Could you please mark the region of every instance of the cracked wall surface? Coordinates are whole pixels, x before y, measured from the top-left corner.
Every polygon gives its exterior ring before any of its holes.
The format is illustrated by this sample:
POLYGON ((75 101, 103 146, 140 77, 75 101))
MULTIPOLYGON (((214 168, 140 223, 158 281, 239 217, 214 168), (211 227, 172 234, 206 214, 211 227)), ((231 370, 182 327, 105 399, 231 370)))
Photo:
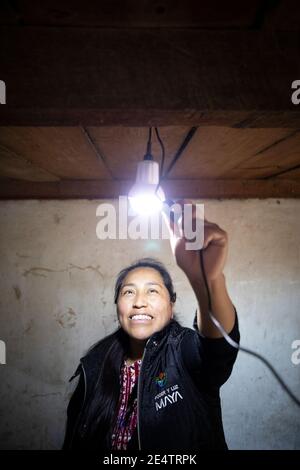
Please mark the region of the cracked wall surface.
MULTIPOLYGON (((66 407, 72 390, 68 382, 84 352, 94 343, 118 327, 113 300, 114 280, 119 270, 139 257, 152 256, 162 260, 169 269, 173 277, 178 297, 176 310, 179 321, 185 326, 191 326, 197 302, 184 275, 174 263, 168 240, 99 240, 96 236, 96 209, 101 201, 4 201, 0 203, 0 254, 1 258, 0 279, 0 340, 6 344, 6 364, 0 364, 0 449, 57 449, 61 447, 64 433, 66 407)), ((243 345, 265 354, 296 394, 300 389, 300 366, 291 362, 291 343, 300 336, 300 240, 299 200, 264 200, 205 201, 206 218, 219 224, 229 235, 229 257, 225 272, 229 293, 238 311, 243 345)), ((235 449, 300 449, 299 411, 285 394, 265 366, 252 357, 240 353, 231 378, 222 389, 223 416, 225 432, 229 447, 235 449)))

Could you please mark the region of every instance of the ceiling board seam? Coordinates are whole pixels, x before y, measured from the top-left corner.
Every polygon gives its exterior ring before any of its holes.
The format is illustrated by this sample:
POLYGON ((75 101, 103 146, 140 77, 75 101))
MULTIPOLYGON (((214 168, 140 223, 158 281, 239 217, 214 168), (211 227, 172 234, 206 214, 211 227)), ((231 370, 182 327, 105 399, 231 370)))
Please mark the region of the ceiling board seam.
POLYGON ((194 136, 198 128, 199 127, 192 127, 186 135, 183 141, 174 156, 167 170, 164 175, 161 175, 161 180, 165 179, 183 154, 186 149, 186 148, 194 136))
POLYGON ((286 169, 283 170, 274 174, 261 178, 261 179, 266 180, 274 178, 281 175, 292 171, 300 168, 300 164, 298 164, 293 167, 286 169))
MULTIPOLYGON (((33 169, 36 169, 45 172, 45 173, 58 179, 59 180, 61 179, 60 176, 46 169, 32 161, 21 155, 8 147, 7 147, 0 142, 0 150, 2 149, 13 156, 14 157, 23 162, 33 169)), ((0 157, 1 159, 1 154, 0 157)))
POLYGON ((261 154, 273 147, 277 145, 286 140, 287 140, 295 135, 299 132, 299 129, 298 129, 283 137, 282 138, 275 141, 264 148, 260 150, 252 156, 256 156, 261 154))
POLYGON ((257 113, 251 113, 251 115, 241 121, 238 122, 232 125, 233 128, 244 129, 249 128, 252 123, 254 122, 257 117, 257 113))
MULTIPOLYGON (((234 169, 246 170, 251 169, 256 169, 252 167, 244 167, 244 166, 249 160, 251 161, 254 157, 259 155, 263 153, 274 146, 275 146, 284 141, 295 135, 299 132, 299 129, 296 129, 296 130, 276 141, 275 141, 257 152, 236 165, 235 167, 231 168, 231 170, 234 169)), ((257 169, 259 168, 260 169, 264 167, 257 167, 257 169)))
POLYGON ((103 163, 111 178, 115 180, 115 179, 110 168, 109 167, 107 162, 105 158, 101 152, 100 152, 98 147, 89 132, 85 127, 81 126, 80 127, 86 139, 90 145, 96 156, 98 160, 99 160, 103 163))

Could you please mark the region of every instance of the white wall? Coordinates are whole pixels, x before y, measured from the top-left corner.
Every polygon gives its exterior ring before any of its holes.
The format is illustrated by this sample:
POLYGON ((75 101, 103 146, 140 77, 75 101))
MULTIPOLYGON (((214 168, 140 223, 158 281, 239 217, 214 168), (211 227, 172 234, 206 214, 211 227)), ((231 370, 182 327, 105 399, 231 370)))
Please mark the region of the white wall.
MULTIPOLYGON (((117 325, 113 301, 114 278, 120 269, 139 257, 151 255, 162 260, 172 272, 178 296, 177 309, 179 320, 186 326, 191 326, 196 304, 194 296, 183 274, 174 264, 168 241, 99 240, 96 236, 96 208, 101 201, 5 201, 0 203, 1 232, 0 237, 1 270, 0 275, 1 294, 0 301, 0 340, 5 341, 7 350, 6 365, 0 365, 0 449, 53 449, 61 447, 65 422, 65 410, 70 392, 66 384, 84 351, 94 342, 114 330, 117 325)), ((239 314, 242 344, 265 355, 282 375, 294 392, 300 396, 300 365, 294 365, 291 360, 293 340, 300 339, 300 200, 267 200, 227 201, 205 201, 206 216, 229 232, 230 250, 226 273, 229 292, 239 314)), ((229 447, 235 449, 300 449, 300 411, 285 394, 267 369, 258 360, 240 353, 231 377, 222 390, 224 426, 229 447)))

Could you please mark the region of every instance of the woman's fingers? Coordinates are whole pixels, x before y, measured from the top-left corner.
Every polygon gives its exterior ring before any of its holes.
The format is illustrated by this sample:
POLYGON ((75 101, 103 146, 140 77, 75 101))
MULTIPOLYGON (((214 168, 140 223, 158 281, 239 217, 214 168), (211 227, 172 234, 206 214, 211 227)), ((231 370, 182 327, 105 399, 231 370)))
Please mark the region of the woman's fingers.
POLYGON ((201 213, 197 218, 197 211, 196 204, 192 200, 186 199, 179 199, 174 202, 174 218, 171 216, 172 210, 168 216, 164 214, 165 217, 167 217, 167 221, 171 235, 176 238, 184 238, 184 236, 188 225, 189 232, 195 232, 197 226, 196 223, 196 219, 202 220, 203 224, 203 247, 204 249, 212 242, 219 245, 225 245, 227 241, 227 233, 223 230, 215 223, 210 221, 201 213), (184 212, 184 207, 187 203, 192 206, 192 210, 184 212), (182 216, 182 220, 180 220, 180 215, 182 216))
POLYGON ((225 246, 227 242, 228 237, 227 236, 227 232, 225 232, 225 231, 215 224, 205 224, 204 227, 204 237, 203 246, 204 250, 210 243, 213 243, 221 246, 225 246))

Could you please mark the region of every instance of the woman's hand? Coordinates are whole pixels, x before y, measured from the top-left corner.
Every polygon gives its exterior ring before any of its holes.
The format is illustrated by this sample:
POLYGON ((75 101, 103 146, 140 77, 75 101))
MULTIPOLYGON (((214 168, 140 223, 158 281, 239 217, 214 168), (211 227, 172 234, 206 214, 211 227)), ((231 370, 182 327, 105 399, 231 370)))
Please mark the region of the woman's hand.
MULTIPOLYGON (((216 224, 210 222, 204 218, 202 221, 203 233, 203 247, 202 245, 204 267, 210 295, 212 312, 214 316, 220 323, 227 333, 231 332, 235 322, 235 310, 227 291, 225 278, 223 272, 227 258, 228 250, 228 238, 227 233, 216 224)), ((184 271, 190 282, 198 301, 199 307, 197 314, 197 320, 198 328, 204 336, 212 338, 220 338, 222 335, 211 320, 209 313, 209 305, 207 291, 204 281, 200 261, 199 248, 192 250, 187 248, 187 243, 193 243, 193 240, 187 240, 184 234, 185 224, 193 224, 189 226, 195 233, 196 223, 196 206, 191 201, 185 200, 177 201, 183 210, 184 204, 192 204, 192 211, 187 211, 187 216, 190 220, 183 220, 182 231, 178 230, 172 221, 168 219, 171 247, 178 266, 184 271)), ((201 234, 196 233, 195 239, 202 239, 201 234)), ((184 219, 184 211, 182 210, 183 217, 184 219)))
MULTIPOLYGON (((202 280, 202 275, 198 250, 191 249, 187 249, 187 244, 191 243, 191 240, 187 240, 184 234, 184 229, 187 223, 195 230, 196 224, 196 206, 190 200, 181 200, 175 202, 182 207, 183 221, 182 225, 183 231, 178 231, 170 219, 169 222, 171 248, 176 260, 177 265, 183 270, 191 282, 202 280), (184 213, 183 208, 184 204, 192 204, 192 211, 188 211, 190 215, 188 220, 184 220, 184 213)), ((228 238, 227 233, 216 224, 205 219, 200 222, 204 224, 203 231, 203 258, 205 271, 208 283, 216 280, 222 275, 226 262, 228 251, 228 238)))

